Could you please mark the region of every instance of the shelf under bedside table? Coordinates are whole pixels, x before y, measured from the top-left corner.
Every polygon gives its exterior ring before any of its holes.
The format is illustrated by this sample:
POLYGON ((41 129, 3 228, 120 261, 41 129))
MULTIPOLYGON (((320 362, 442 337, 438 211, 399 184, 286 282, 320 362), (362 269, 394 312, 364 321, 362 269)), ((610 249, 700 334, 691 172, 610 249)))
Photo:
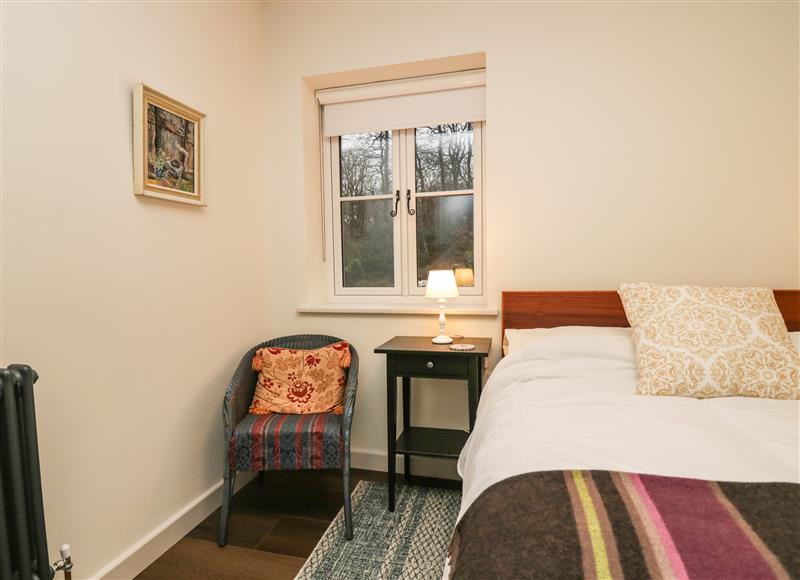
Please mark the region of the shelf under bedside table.
POLYGON ((411 426, 405 429, 396 440, 395 449, 396 454, 434 457, 451 458, 457 459, 470 434, 462 430, 411 426))

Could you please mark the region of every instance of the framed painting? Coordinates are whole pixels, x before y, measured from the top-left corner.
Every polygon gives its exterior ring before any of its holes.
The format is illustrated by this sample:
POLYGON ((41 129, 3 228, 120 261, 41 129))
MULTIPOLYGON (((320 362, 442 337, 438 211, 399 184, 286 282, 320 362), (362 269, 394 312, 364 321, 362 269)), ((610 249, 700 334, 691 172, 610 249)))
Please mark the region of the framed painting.
POLYGON ((205 187, 205 115, 140 83, 134 90, 133 109, 134 139, 134 193, 139 196, 152 197, 189 204, 203 206, 207 205, 205 187))

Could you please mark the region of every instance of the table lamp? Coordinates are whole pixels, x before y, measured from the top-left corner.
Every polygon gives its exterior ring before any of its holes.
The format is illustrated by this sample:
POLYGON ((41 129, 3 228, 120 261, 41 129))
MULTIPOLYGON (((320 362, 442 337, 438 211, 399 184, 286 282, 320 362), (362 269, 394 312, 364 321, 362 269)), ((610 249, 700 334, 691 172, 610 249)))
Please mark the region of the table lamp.
POLYGON ((452 338, 445 334, 445 327, 446 321, 444 309, 447 298, 453 298, 459 296, 455 275, 453 270, 433 270, 429 272, 426 288, 425 296, 429 298, 436 298, 439 305, 439 335, 432 339, 432 342, 436 344, 449 344, 453 342, 452 338))

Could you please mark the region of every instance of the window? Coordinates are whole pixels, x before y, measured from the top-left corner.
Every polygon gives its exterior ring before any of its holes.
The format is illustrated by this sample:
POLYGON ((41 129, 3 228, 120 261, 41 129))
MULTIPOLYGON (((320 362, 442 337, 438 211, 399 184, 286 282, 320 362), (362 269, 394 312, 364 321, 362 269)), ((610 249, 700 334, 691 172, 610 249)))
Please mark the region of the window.
POLYGON ((345 288, 394 288, 396 284, 395 235, 391 213, 392 209, 393 171, 392 136, 389 131, 339 136, 338 150, 339 186, 338 212, 340 227, 339 245, 341 254, 341 286, 345 288))
POLYGON ((481 124, 464 122, 397 130, 343 135, 329 139, 335 291, 336 295, 423 295, 429 269, 455 269, 459 272, 460 292, 465 295, 482 295, 480 196, 481 124))
POLYGON ((462 296, 481 296, 483 292, 481 174, 483 113, 485 106, 483 71, 461 73, 403 81, 334 89, 316 95, 323 107, 325 204, 328 244, 331 256, 330 284, 333 296, 372 296, 419 297, 424 295, 429 270, 455 269, 462 296))
MULTIPOLYGON (((470 123, 455 123, 437 126, 416 128, 407 135, 409 139, 413 136, 408 157, 414 160, 408 179, 415 184, 412 192, 416 199, 415 214, 410 224, 411 243, 415 256, 414 265, 415 287, 424 289, 429 270, 451 269, 476 272, 475 156, 474 152, 476 128, 470 123)), ((459 279, 463 292, 468 288, 475 288, 474 275, 459 279)))

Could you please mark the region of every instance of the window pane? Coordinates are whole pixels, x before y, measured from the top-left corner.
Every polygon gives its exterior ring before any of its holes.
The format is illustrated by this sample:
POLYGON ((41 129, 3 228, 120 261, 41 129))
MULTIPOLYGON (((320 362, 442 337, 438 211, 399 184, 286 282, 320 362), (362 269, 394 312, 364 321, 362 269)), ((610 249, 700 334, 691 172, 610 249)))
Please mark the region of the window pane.
POLYGON ((415 155, 416 191, 421 192, 467 190, 473 189, 473 132, 471 123, 459 123, 428 127, 417 128, 415 134, 415 155))
POLYGON ((391 131, 346 135, 340 136, 340 195, 344 197, 392 194, 392 154, 391 131))
POLYGON ((454 269, 466 269, 469 271, 457 272, 462 286, 475 286, 471 280, 474 267, 474 241, 473 196, 469 194, 417 198, 416 217, 417 287, 425 287, 429 270, 454 269))
POLYGON ((394 287, 393 218, 389 215, 392 208, 392 200, 355 201, 341 202, 343 287, 394 287))

